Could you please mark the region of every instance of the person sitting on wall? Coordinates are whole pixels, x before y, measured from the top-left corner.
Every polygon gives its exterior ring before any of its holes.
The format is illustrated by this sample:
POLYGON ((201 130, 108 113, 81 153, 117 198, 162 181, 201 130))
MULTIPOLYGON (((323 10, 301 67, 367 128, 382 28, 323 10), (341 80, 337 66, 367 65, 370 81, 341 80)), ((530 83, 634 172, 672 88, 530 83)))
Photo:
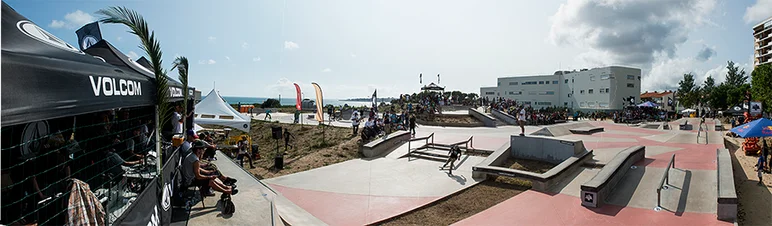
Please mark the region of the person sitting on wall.
POLYGON ((192 145, 192 152, 185 157, 184 157, 182 169, 184 187, 195 186, 200 187, 202 192, 208 191, 207 187, 214 189, 228 195, 234 195, 238 193, 238 190, 235 185, 236 180, 222 175, 220 172, 207 170, 201 167, 201 163, 200 158, 203 157, 204 150, 206 149, 207 145, 206 143, 200 140, 196 140, 192 145))

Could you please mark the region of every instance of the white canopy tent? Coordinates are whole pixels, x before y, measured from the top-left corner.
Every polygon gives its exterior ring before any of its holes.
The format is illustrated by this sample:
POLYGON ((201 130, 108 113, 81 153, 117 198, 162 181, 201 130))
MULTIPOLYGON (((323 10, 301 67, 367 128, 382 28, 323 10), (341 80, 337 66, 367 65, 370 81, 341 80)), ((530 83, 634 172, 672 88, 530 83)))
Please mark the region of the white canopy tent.
POLYGON ((213 89, 208 95, 195 106, 195 110, 194 123, 199 124, 210 124, 226 126, 238 129, 249 133, 250 127, 251 117, 240 113, 227 104, 221 96, 213 89))

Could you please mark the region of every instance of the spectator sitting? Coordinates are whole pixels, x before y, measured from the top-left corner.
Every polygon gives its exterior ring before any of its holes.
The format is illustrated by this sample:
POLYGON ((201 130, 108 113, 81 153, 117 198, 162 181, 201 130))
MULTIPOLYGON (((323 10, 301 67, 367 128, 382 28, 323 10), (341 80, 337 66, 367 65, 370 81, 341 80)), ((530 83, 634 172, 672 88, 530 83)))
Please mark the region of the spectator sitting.
MULTIPOLYGON (((222 175, 216 171, 212 171, 201 168, 201 163, 199 159, 203 156, 204 151, 208 145, 204 142, 200 140, 196 140, 192 145, 192 152, 185 157, 183 161, 183 168, 182 173, 185 187, 192 186, 197 186, 203 188, 209 187, 217 191, 230 195, 234 195, 238 193, 238 191, 235 187, 235 179, 230 178, 222 175)), ((203 191, 206 189, 200 189, 203 191)))

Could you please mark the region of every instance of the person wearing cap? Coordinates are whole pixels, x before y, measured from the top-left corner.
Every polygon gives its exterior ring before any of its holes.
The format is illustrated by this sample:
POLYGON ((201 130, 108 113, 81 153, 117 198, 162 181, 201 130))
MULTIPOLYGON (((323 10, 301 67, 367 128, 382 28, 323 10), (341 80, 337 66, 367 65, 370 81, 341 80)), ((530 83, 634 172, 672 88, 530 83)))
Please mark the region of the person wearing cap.
POLYGON ((185 187, 192 186, 205 187, 209 187, 217 191, 230 195, 234 195, 238 193, 235 184, 236 180, 225 176, 216 171, 212 171, 201 168, 201 163, 200 159, 208 145, 203 141, 197 140, 192 143, 191 149, 193 150, 183 159, 183 168, 182 173, 185 187))

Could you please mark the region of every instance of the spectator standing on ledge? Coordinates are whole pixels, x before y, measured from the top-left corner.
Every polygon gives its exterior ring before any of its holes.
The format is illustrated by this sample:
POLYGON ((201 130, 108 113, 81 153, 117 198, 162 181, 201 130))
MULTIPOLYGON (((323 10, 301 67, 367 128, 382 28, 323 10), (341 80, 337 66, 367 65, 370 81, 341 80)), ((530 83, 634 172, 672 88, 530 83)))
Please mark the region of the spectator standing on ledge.
POLYGON ((526 118, 525 114, 526 114, 525 110, 524 105, 521 105, 520 109, 518 113, 518 122, 521 128, 521 133, 518 135, 523 136, 525 131, 524 126, 526 118))
POLYGON ((413 136, 415 135, 416 119, 414 114, 410 114, 409 123, 409 125, 410 131, 413 136))
POLYGON ((247 153, 247 148, 249 148, 249 143, 247 140, 247 135, 243 135, 241 141, 238 142, 238 145, 239 153, 237 158, 241 161, 240 162, 241 167, 244 167, 244 158, 249 158, 248 163, 249 161, 250 168, 255 168, 253 164, 253 160, 251 156, 247 153))

